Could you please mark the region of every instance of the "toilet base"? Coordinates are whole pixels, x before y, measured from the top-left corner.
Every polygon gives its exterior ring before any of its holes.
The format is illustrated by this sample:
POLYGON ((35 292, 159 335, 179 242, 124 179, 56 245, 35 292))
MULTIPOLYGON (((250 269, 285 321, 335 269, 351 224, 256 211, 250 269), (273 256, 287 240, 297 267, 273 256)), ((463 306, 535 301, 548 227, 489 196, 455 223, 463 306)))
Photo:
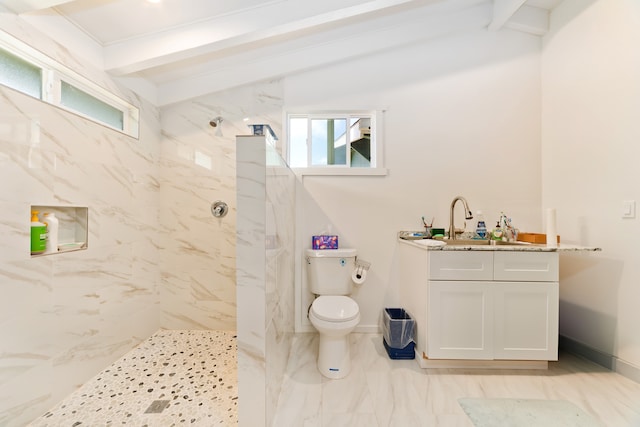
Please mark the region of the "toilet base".
POLYGON ((340 379, 346 377, 349 373, 351 369, 350 349, 349 334, 342 336, 333 336, 327 335, 320 333, 318 360, 317 363, 318 369, 323 376, 332 379, 340 379))

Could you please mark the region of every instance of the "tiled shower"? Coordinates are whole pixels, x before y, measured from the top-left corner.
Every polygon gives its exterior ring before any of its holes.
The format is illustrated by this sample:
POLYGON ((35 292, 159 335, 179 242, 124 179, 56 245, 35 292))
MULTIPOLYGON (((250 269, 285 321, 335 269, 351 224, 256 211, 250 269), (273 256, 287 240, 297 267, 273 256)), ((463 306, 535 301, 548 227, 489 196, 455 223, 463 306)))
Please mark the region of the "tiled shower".
MULTIPOLYGON (((269 82, 249 88, 233 90, 160 109, 89 70, 78 70, 141 108, 140 137, 135 139, 0 86, 0 197, 2 209, 0 253, 0 425, 17 426, 37 417, 108 365, 161 328, 235 330, 237 326, 236 263, 236 134, 248 134, 244 117, 268 122, 279 132, 282 99, 280 82, 269 82), (69 253, 30 257, 29 244, 29 206, 85 206, 88 211, 88 249, 69 253), (231 213, 221 221, 210 214, 210 203, 220 198, 232 206, 231 213), (225 117, 220 137, 207 123, 215 116, 225 117)), ((80 62, 45 38, 39 39, 28 31, 3 22, 3 26, 19 37, 30 39, 35 46, 71 67, 81 68, 80 62)), ((284 343, 280 316, 265 318, 264 342, 284 343)), ((273 345, 265 345, 264 357, 278 352, 273 345)), ((267 286, 264 299, 266 305, 270 291, 267 286)), ((265 276, 272 265, 265 263, 265 276)))

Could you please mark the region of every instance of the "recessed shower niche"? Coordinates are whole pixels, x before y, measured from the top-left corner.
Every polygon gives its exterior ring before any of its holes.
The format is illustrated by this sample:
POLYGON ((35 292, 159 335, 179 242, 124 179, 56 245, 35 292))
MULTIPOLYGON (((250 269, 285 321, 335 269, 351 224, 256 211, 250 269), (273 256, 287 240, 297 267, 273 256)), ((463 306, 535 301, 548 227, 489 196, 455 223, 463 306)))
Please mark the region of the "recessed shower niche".
MULTIPOLYGON (((33 217, 33 212, 37 212, 37 217, 40 222, 45 222, 45 214, 54 214, 57 221, 57 239, 52 236, 48 236, 48 243, 57 240, 57 250, 47 251, 40 253, 31 253, 31 257, 37 257, 74 251, 83 250, 88 248, 88 207, 70 206, 32 205, 30 212, 30 217, 33 217)), ((52 226, 50 232, 56 228, 52 226)))

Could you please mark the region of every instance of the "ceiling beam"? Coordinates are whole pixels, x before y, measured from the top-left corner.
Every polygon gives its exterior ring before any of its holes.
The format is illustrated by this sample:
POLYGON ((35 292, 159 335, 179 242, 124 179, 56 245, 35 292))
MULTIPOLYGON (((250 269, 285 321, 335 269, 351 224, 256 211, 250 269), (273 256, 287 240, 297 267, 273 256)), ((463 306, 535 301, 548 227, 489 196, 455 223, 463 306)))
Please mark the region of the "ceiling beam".
POLYGON ((73 1, 74 0, 4 0, 4 5, 16 14, 20 14, 49 8, 73 1))
POLYGON ((440 38, 446 35, 473 29, 485 29, 491 18, 491 6, 485 3, 450 14, 432 14, 425 11, 409 11, 401 15, 400 24, 389 24, 384 19, 376 25, 365 23, 356 24, 357 30, 347 35, 347 29, 334 29, 331 37, 320 37, 316 35, 309 35, 290 40, 279 46, 270 46, 260 50, 240 53, 204 64, 189 77, 171 78, 167 81, 158 85, 157 106, 165 106, 226 89, 269 79, 277 78, 351 59, 356 51, 360 57, 382 51, 388 51, 423 40, 440 38))
POLYGON ((526 0, 494 0, 493 13, 493 17, 492 22, 488 25, 489 30, 496 31, 500 30, 518 10, 519 8, 523 6, 526 0))
POLYGON ((519 9, 505 25, 505 27, 511 29, 539 36, 545 35, 549 30, 549 10, 525 5, 519 9))
POLYGON ((187 60, 201 55, 243 48, 252 43, 257 43, 269 38, 279 38, 296 37, 302 32, 316 31, 327 26, 338 25, 358 19, 366 15, 378 13, 393 8, 410 8, 422 6, 426 4, 445 3, 444 0, 370 0, 340 9, 329 8, 323 12, 308 16, 300 15, 301 8, 291 9, 289 2, 273 2, 264 7, 252 9, 232 17, 226 16, 224 22, 214 18, 167 31, 108 45, 104 47, 105 61, 105 69, 110 73, 118 76, 135 73, 150 68, 166 65, 176 61, 187 60))

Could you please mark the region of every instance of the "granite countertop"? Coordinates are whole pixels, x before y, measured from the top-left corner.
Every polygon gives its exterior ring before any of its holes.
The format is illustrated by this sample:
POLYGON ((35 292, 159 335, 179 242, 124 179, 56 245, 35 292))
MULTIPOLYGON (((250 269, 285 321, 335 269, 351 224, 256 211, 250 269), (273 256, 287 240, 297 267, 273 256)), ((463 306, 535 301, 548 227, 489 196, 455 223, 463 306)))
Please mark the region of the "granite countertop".
MULTIPOLYGON (((454 245, 447 243, 447 239, 443 240, 427 239, 406 240, 399 237, 397 238, 401 243, 427 250, 456 251, 502 251, 543 252, 560 252, 583 251, 600 251, 602 248, 594 247, 587 247, 578 245, 566 244, 559 244, 558 247, 548 247, 545 245, 522 242, 500 242, 496 245, 489 245, 486 241, 479 244, 460 244, 460 242, 454 245)), ((466 238, 462 240, 468 241, 466 238)))

